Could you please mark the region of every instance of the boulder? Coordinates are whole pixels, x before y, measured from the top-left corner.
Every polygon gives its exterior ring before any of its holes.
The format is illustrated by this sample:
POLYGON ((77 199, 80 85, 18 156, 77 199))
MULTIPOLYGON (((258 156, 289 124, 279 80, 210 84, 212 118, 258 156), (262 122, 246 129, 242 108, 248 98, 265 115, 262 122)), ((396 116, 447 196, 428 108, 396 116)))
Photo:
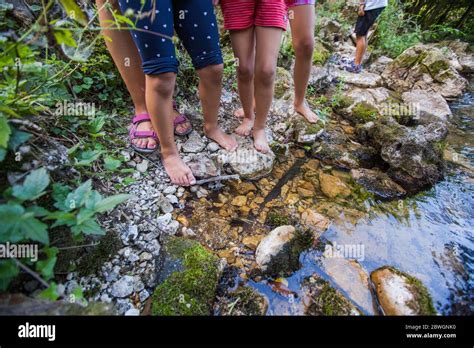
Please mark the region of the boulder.
POLYGON ((468 85, 467 80, 460 75, 456 69, 458 61, 453 59, 453 52, 448 48, 442 49, 432 46, 420 44, 408 49, 387 66, 382 75, 383 78, 388 87, 399 92, 405 92, 415 89, 419 89, 436 92, 445 98, 455 98, 463 94, 468 85))
POLYGON ((436 311, 434 308, 430 294, 424 285, 417 279, 392 267, 385 266, 376 270, 371 273, 370 278, 375 287, 377 297, 385 315, 436 315, 436 311))
POLYGON ((258 180, 269 174, 273 168, 275 158, 275 154, 271 151, 265 154, 257 151, 254 147, 251 139, 238 136, 236 136, 239 146, 234 152, 230 152, 223 150, 219 151, 218 159, 220 163, 230 165, 233 171, 241 176, 241 178, 249 180, 258 180))
POLYGON ((318 90, 323 90, 327 88, 331 85, 332 79, 327 66, 323 67, 313 65, 311 68, 310 76, 309 80, 308 85, 313 87, 317 89, 318 90))
POLYGON ((373 194, 377 199, 386 200, 390 200, 403 198, 406 194, 406 192, 401 186, 396 183, 385 173, 377 169, 376 170, 368 169, 351 169, 351 174, 355 181, 359 184, 364 187, 364 189, 373 194))
POLYGON ((414 128, 409 128, 399 124, 394 120, 389 118, 378 123, 370 130, 372 143, 380 152, 381 158, 391 166, 388 172, 389 176, 411 194, 426 188, 430 187, 443 178, 445 165, 443 158, 443 150, 448 131, 446 124, 441 122, 436 122, 426 125, 420 125, 414 128))
POLYGON ((445 99, 440 94, 421 90, 413 90, 402 93, 402 99, 405 104, 413 105, 417 112, 415 119, 419 124, 425 124, 438 121, 443 122, 447 122, 448 118, 453 115, 449 106, 445 99))
POLYGON ((260 270, 265 274, 272 276, 284 276, 290 274, 294 271, 299 268, 299 254, 311 245, 313 239, 312 235, 299 232, 292 226, 288 225, 284 225, 276 228, 269 233, 259 244, 256 251, 256 262, 260 270))
POLYGON ((375 73, 380 74, 382 74, 386 67, 389 63, 393 62, 393 59, 385 56, 379 56, 370 66, 370 70, 375 73))

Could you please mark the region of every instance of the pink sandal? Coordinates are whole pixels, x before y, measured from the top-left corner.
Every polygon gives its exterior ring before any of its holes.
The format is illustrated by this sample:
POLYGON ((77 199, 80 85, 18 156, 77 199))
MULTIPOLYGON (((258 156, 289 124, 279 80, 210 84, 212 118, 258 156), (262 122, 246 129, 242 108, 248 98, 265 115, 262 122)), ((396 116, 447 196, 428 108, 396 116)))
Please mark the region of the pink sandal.
POLYGON ((158 146, 159 141, 158 137, 154 131, 137 131, 137 127, 140 123, 149 121, 151 122, 150 116, 147 114, 139 114, 134 117, 132 121, 132 126, 129 133, 131 147, 136 151, 140 153, 148 153, 146 154, 152 153, 156 150, 157 146, 153 148, 143 148, 136 146, 133 142, 134 139, 138 139, 151 138, 155 140, 158 146))
MULTIPOLYGON (((183 136, 187 135, 191 133, 193 129, 191 123, 189 128, 183 132, 179 132, 177 129, 177 126, 184 123, 189 122, 189 120, 185 115, 180 113, 178 117, 175 118, 173 122, 174 124, 174 131, 175 135, 179 136, 183 136)), ((178 112, 179 112, 177 105, 177 104, 174 100, 173 103, 173 109, 178 112)))

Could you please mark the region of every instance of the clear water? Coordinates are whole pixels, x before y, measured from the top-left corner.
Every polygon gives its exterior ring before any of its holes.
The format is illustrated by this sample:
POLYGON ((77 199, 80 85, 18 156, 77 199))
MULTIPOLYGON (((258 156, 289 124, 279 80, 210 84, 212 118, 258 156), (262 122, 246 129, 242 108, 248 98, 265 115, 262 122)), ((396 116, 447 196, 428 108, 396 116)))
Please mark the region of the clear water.
MULTIPOLYGON (((474 286, 472 277, 474 273, 474 173, 465 167, 450 164, 445 179, 430 190, 403 202, 403 216, 392 213, 378 213, 358 221, 355 225, 347 222, 332 225, 322 237, 332 243, 364 246, 364 258, 358 261, 367 274, 384 265, 391 265, 420 279, 427 287, 433 298, 434 304, 439 313, 446 315, 472 315, 474 311, 474 286)), ((315 272, 327 279, 343 293, 353 299, 352 293, 356 284, 350 281, 338 282, 327 272, 320 251, 310 250, 301 256, 302 268, 287 279, 289 290, 294 291, 295 296, 287 296, 274 292, 266 281, 249 283, 268 297, 270 304, 268 314, 273 315, 303 314, 300 284, 303 278, 315 272)), ((474 166, 474 86, 472 83, 470 90, 462 99, 450 104, 454 115, 448 143, 470 166, 474 166)), ((369 304, 360 308, 367 314, 376 313, 375 307, 369 304)), ((349 272, 349 268, 343 266, 337 269, 336 275, 341 272, 349 272)), ((366 303, 371 302, 367 297, 368 293, 358 297, 365 297, 366 303)))

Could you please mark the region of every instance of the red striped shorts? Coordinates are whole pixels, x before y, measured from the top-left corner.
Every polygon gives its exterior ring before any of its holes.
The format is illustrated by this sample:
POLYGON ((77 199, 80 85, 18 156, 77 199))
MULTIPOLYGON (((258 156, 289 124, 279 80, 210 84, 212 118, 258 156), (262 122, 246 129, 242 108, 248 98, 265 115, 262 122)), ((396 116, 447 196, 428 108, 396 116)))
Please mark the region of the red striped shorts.
POLYGON ((226 30, 239 30, 248 28, 252 26, 275 27, 286 30, 288 21, 287 10, 288 8, 285 0, 221 0, 220 2, 224 20, 224 26, 226 30))

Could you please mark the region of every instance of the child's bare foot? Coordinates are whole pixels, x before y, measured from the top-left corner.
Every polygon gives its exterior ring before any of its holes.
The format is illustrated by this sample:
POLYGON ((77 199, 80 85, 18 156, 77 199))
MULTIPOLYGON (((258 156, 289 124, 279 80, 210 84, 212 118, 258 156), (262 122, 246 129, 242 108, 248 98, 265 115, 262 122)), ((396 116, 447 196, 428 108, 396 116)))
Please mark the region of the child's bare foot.
POLYGON ((253 132, 254 146, 256 150, 262 153, 267 153, 271 150, 270 149, 264 129, 258 130, 253 129, 253 132))
POLYGON ((305 100, 302 104, 294 106, 295 111, 303 116, 310 123, 316 123, 319 119, 317 115, 311 110, 307 102, 305 100))
POLYGON ((196 180, 192 173, 190 169, 182 160, 178 154, 173 154, 171 155, 163 155, 162 160, 164 166, 166 171, 170 178, 173 184, 181 186, 188 186, 196 184, 196 180))
MULTIPOLYGON (((155 139, 154 139, 150 137, 148 138, 136 138, 132 140, 132 143, 137 147, 143 149, 153 149, 157 147, 157 143, 155 139)), ((152 131, 154 130, 151 122, 149 121, 144 121, 139 123, 136 127, 136 131, 152 131)))
POLYGON ((249 136, 252 130, 254 123, 254 119, 252 119, 245 117, 242 121, 241 125, 237 128, 235 129, 235 133, 242 136, 249 136))
POLYGON ((220 145, 221 147, 230 152, 235 151, 238 145, 236 139, 232 136, 227 134, 218 127, 211 127, 211 128, 204 126, 204 132, 206 136, 214 141, 220 145))
POLYGON ((235 109, 234 116, 239 118, 243 118, 245 115, 243 108, 240 108, 236 110, 235 109))

